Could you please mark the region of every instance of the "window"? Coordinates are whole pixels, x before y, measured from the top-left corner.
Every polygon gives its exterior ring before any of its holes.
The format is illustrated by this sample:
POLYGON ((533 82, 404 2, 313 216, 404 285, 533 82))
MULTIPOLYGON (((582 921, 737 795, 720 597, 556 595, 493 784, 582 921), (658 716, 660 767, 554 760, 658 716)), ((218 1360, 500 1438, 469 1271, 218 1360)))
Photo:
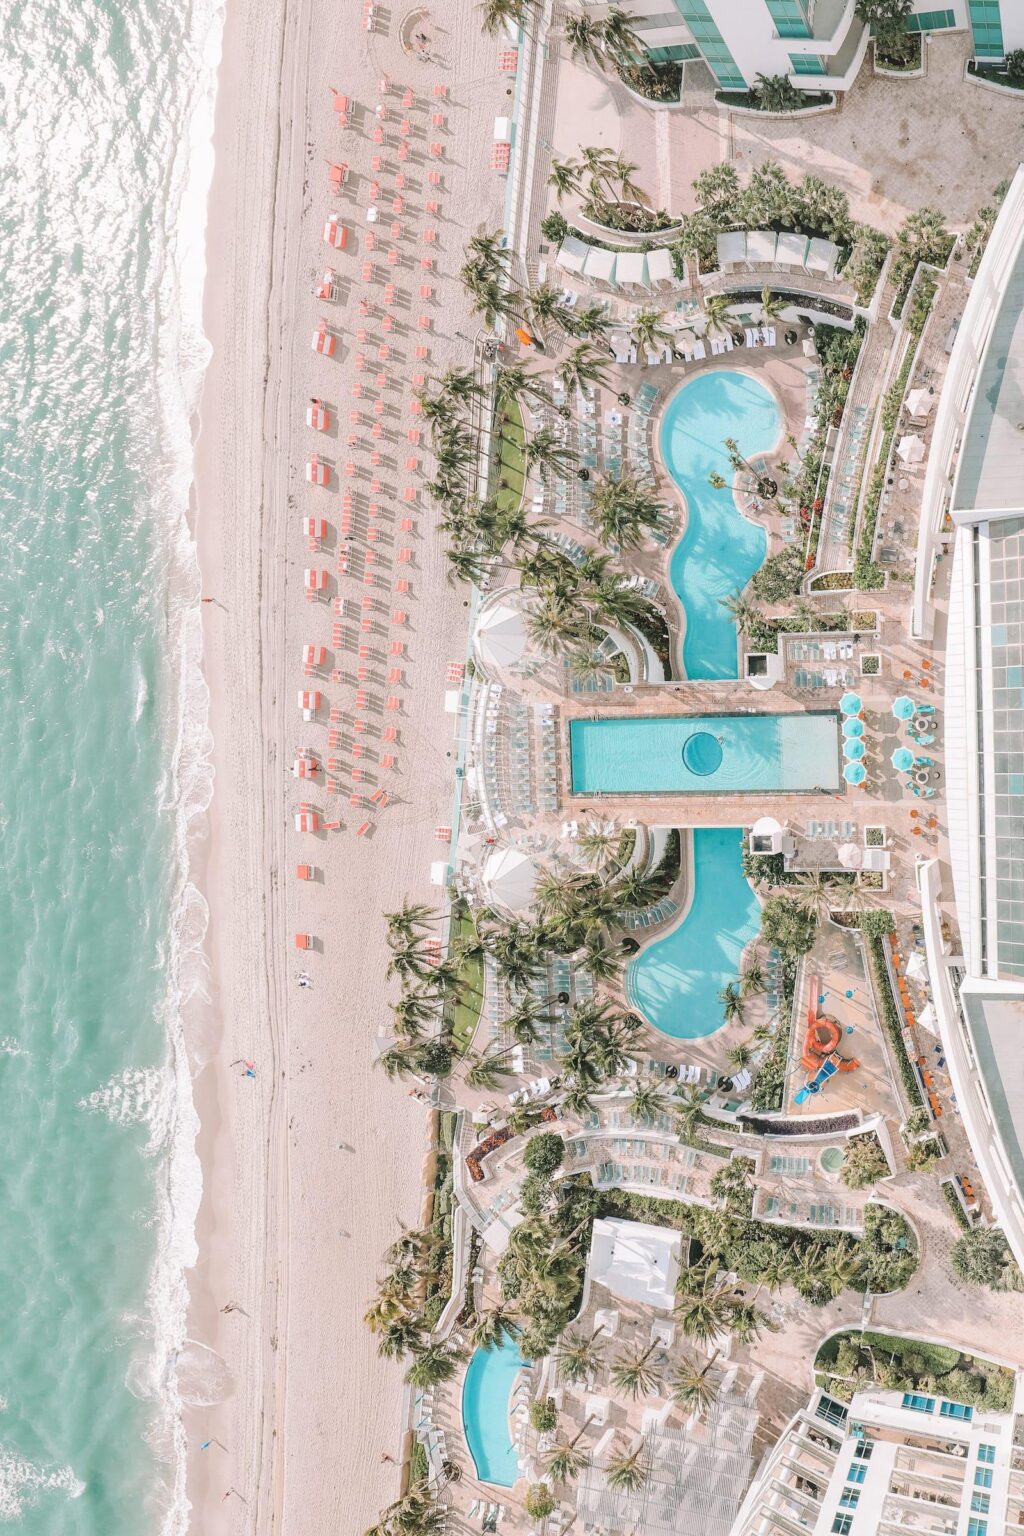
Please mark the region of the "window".
POLYGON ((790 61, 794 73, 802 75, 810 75, 821 76, 827 73, 824 61, 820 56, 805 54, 789 54, 790 61))
POLYGON ((860 1493, 860 1489, 853 1487, 844 1487, 840 1496, 839 1503, 839 1507, 843 1509, 855 1509, 859 1503, 860 1493))
POLYGON ((840 1513, 835 1516, 831 1530, 835 1536, 847 1536, 851 1530, 853 1521, 853 1515, 845 1513, 840 1513))
POLYGON ((988 1522, 980 1519, 973 1518, 969 1520, 967 1530, 967 1536, 987 1536, 988 1526, 988 1522))
POLYGON ((988 1514, 990 1509, 990 1498, 989 1494, 976 1492, 972 1495, 970 1508, 972 1512, 977 1513, 988 1514))
POLYGON ((792 37, 803 38, 811 35, 806 16, 806 7, 802 0, 764 0, 774 23, 778 36, 782 38, 792 37))
POLYGON ((991 1469, 979 1467, 975 1470, 974 1482, 975 1486, 988 1489, 992 1487, 993 1479, 993 1473, 991 1469))
POLYGON ((861 1460, 866 1460, 870 1459, 873 1448, 873 1441, 861 1441, 854 1449, 854 1456, 861 1460))
POLYGON ((984 58, 1000 58, 1004 56, 1004 47, 1000 14, 1000 0, 968 0, 968 9, 977 56, 984 58))
POLYGON ((864 1483, 868 1470, 865 1465, 855 1462, 850 1465, 847 1475, 847 1481, 851 1483, 860 1484, 864 1483))
POLYGON ((994 1464, 996 1451, 996 1446, 989 1444, 983 1443, 978 1445, 977 1456, 978 1461, 989 1465, 994 1464))
POLYGON ((678 0, 678 7, 705 59, 715 76, 721 88, 744 89, 746 82, 710 13, 704 0, 678 0))
POLYGON ((848 1415, 847 1408, 841 1403, 823 1394, 816 1408, 816 1414, 827 1422, 834 1425, 845 1425, 848 1415))
POLYGON ((918 1411, 929 1413, 934 1411, 936 1399, 915 1393, 904 1393, 902 1403, 902 1407, 918 1411))
POLYGON ((905 20, 906 29, 910 32, 926 32, 954 28, 956 24, 956 17, 953 9, 938 9, 908 16, 905 20))
POLYGON ((973 1416, 973 1408, 967 1405, 943 1400, 940 1406, 940 1416, 966 1421, 970 1421, 973 1416))

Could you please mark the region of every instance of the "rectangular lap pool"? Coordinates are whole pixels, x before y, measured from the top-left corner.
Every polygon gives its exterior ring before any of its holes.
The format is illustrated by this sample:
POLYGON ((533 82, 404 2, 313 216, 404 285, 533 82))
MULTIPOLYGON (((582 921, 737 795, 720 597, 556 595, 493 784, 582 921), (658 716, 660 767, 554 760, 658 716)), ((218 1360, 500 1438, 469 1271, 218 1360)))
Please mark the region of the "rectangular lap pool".
POLYGON ((786 715, 730 715, 691 717, 614 718, 570 721, 571 778, 573 793, 595 795, 837 790, 841 787, 839 723, 835 713, 786 715))

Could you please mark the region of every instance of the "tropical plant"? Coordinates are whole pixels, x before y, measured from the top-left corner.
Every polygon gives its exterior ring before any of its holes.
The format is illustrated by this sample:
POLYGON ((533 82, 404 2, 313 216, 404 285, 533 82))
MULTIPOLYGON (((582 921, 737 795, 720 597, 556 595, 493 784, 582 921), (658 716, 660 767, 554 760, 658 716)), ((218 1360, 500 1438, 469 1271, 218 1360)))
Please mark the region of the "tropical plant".
POLYGON ((624 472, 617 478, 602 476, 593 482, 591 515, 604 542, 617 544, 621 548, 636 548, 642 543, 646 534, 660 525, 665 509, 651 488, 628 472, 624 472))
POLYGON ((578 1444, 591 1422, 591 1418, 587 1418, 581 1428, 571 1440, 558 1441, 541 1455, 546 1471, 557 1482, 566 1482, 574 1480, 589 1464, 590 1458, 588 1452, 578 1444))
POLYGON ((981 1227, 965 1233, 953 1245, 949 1256, 955 1273, 968 1284, 988 1287, 995 1290, 1021 1290, 1021 1273, 1014 1260, 1005 1237, 1000 1229, 981 1227))
POLYGON ((492 1043, 483 1052, 471 1054, 463 1077, 467 1086, 473 1089, 488 1091, 497 1087, 507 1078, 516 1074, 510 1060, 514 1048, 499 1048, 492 1043))
POLYGON ((654 1365, 649 1362, 659 1345, 652 1342, 646 1349, 621 1356, 612 1365, 610 1376, 615 1388, 635 1400, 640 1394, 648 1395, 656 1391, 660 1383, 659 1373, 654 1365))
POLYGON ((576 453, 559 440, 552 427, 544 426, 536 430, 523 444, 523 456, 525 468, 529 471, 535 464, 540 470, 542 478, 546 479, 547 470, 552 470, 561 478, 565 477, 568 466, 576 462, 576 453))
POLYGON ((692 1141, 698 1132, 704 1112, 705 1092, 693 1085, 688 1085, 677 1103, 676 1114, 677 1131, 684 1142, 692 1141))
POLYGON ((406 1381, 419 1389, 427 1389, 448 1380, 455 1372, 461 1359, 459 1354, 445 1345, 432 1343, 421 1346, 414 1350, 414 1360, 406 1374, 406 1381))
POLYGON ((761 914, 761 936, 764 943, 770 947, 776 947, 786 956, 797 958, 810 950, 814 942, 817 926, 816 919, 799 905, 783 895, 772 895, 765 901, 761 914))
MULTIPOLYGON (((741 590, 733 594, 719 599, 721 606, 725 608, 738 629, 746 633, 761 616, 761 610, 743 594, 741 590)), ((721 476, 716 476, 722 489, 725 483, 721 476)))
POLYGON ((628 1105, 629 1112, 635 1121, 647 1124, 652 1123, 657 1116, 667 1112, 670 1106, 670 1099, 655 1080, 639 1080, 634 1089, 628 1105))
POLYGON ((663 312, 652 309, 643 309, 632 319, 630 328, 637 345, 653 353, 660 352, 661 348, 673 340, 672 333, 663 325, 663 312))
POLYGON ((681 1274, 680 1280, 683 1290, 676 1304, 683 1333, 700 1343, 709 1343, 725 1333, 729 1328, 737 1302, 734 1292, 719 1276, 717 1271, 707 1268, 696 1270, 692 1267, 681 1274))
POLYGON ((527 1046, 537 1043, 542 1037, 541 1025, 552 1023, 553 1017, 542 1002, 528 993, 516 1002, 504 1019, 504 1027, 518 1045, 527 1046))
POLYGON ((758 72, 755 78, 755 85, 752 92, 761 110, 768 112, 788 112, 799 108, 802 103, 802 95, 785 74, 768 75, 758 72))
POLYGON ((632 63, 646 56, 646 49, 642 39, 632 26, 630 17, 619 7, 614 5, 609 7, 601 27, 601 36, 603 48, 607 54, 617 65, 632 63))
POLYGON ((500 1303, 491 1308, 475 1314, 470 1329, 470 1344, 473 1349, 483 1348, 487 1352, 501 1346, 507 1336, 511 1333, 513 1313, 507 1305, 500 1303))
MULTIPOLYGON (((743 1023, 744 1009, 743 996, 739 986, 734 982, 729 982, 718 994, 718 1000, 722 1005, 725 1023, 743 1023)), ((746 1066, 746 1061, 741 1064, 746 1066)))
POLYGON ((521 399, 533 399, 545 404, 550 404, 550 393, 543 381, 520 360, 498 366, 494 380, 494 396, 496 408, 500 412, 521 399))
POLYGON ((562 1337, 555 1350, 555 1359, 561 1379, 570 1384, 579 1384, 591 1377, 603 1362, 603 1351, 597 1340, 604 1329, 599 1326, 588 1337, 576 1330, 568 1330, 562 1337))
POLYGON ((552 1514, 556 1507, 556 1502, 548 1485, 542 1482, 531 1486, 528 1490, 524 1502, 524 1507, 528 1516, 533 1520, 542 1521, 552 1514))
POLYGON ((773 293, 767 286, 762 289, 761 296, 761 304, 762 318, 765 323, 770 323, 780 317, 782 311, 786 306, 785 301, 773 293))
POLYGON ((382 1511, 379 1521, 365 1532, 365 1536, 437 1536, 444 1530, 447 1519, 447 1510, 436 1503, 432 1492, 421 1483, 413 1483, 405 1494, 382 1511))
POLYGON ((426 904, 414 904, 404 901, 402 907, 397 911, 384 914, 387 930, 387 942, 391 948, 404 948, 416 941, 438 917, 437 912, 426 904))
POLYGON ((690 1357, 684 1355, 670 1379, 670 1395, 678 1405, 691 1413, 704 1411, 717 1400, 719 1389, 718 1383, 710 1374, 711 1368, 720 1353, 720 1349, 716 1348, 709 1361, 701 1367, 690 1357))
POLYGON ((550 1176, 563 1164, 565 1152, 565 1144, 562 1137, 554 1132, 542 1132, 532 1138, 527 1144, 523 1153, 523 1164, 531 1172, 550 1176))
POLYGON ((729 314, 730 298, 727 294, 709 295, 704 302, 704 310, 707 334, 728 330, 733 317, 729 314))
POLYGON ((847 1144, 846 1153, 839 1173, 844 1184, 851 1189, 860 1189, 873 1185, 883 1178, 889 1177, 892 1172, 878 1137, 871 1132, 853 1137, 847 1144))
POLYGON ((491 37, 520 28, 525 28, 535 13, 538 0, 481 0, 479 8, 482 12, 481 25, 484 32, 491 37))
POLYGON ((566 393, 570 394, 575 390, 583 390, 592 385, 603 386, 607 380, 607 362, 589 342, 582 342, 570 351, 563 359, 558 370, 558 376, 566 393))
POLYGON ((641 1438, 638 1444, 629 1452, 612 1457, 607 1465, 606 1476, 607 1487, 616 1492, 631 1494, 636 1493, 644 1485, 650 1474, 650 1460, 646 1454, 645 1441, 641 1438))
POLYGON ((571 12, 566 17, 564 23, 564 34, 572 62, 580 58, 585 62, 603 67, 604 59, 602 50, 603 40, 601 23, 586 13, 582 12, 571 12))
POLYGON ((741 992, 744 997, 748 997, 764 992, 766 983, 765 971, 755 955, 750 960, 744 970, 741 979, 741 992))

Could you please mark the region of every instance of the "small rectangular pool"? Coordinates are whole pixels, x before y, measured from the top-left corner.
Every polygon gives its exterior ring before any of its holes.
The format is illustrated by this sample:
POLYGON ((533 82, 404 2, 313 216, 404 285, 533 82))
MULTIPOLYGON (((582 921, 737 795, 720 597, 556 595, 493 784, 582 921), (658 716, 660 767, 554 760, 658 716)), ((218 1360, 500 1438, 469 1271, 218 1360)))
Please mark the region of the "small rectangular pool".
POLYGON ((612 718, 570 721, 571 778, 573 793, 619 795, 836 790, 841 787, 839 722, 835 712, 791 715, 727 715, 695 717, 612 718))

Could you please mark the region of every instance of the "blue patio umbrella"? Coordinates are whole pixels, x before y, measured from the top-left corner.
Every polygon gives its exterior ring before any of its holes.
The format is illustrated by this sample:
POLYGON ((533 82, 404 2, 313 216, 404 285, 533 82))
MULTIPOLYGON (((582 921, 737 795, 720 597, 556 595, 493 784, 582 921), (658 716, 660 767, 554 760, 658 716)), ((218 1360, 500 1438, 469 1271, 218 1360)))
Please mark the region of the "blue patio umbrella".
POLYGON ((898 747, 891 755, 890 761, 893 767, 902 772, 908 771, 913 765, 914 758, 912 752, 908 749, 904 747, 898 747))
POLYGON ((862 784, 868 775, 863 764, 859 762, 850 762, 844 767, 843 774, 844 780, 849 784, 855 786, 862 784))
POLYGON ((843 755, 845 759, 853 761, 858 761, 864 757, 866 749, 863 741, 859 739, 853 738, 845 741, 843 745, 843 755))
POLYGON ((892 713, 898 720, 908 720, 915 714, 915 705, 913 700, 906 696, 898 696, 893 702, 891 707, 892 713))
POLYGON ((855 717, 848 717, 843 720, 842 727, 842 733, 844 737, 848 737, 858 738, 863 736, 865 728, 864 722, 855 717))
POLYGON ((862 707, 862 701, 859 695, 853 692, 846 692, 840 700, 840 708, 843 714, 848 715, 854 715, 859 713, 862 707))

